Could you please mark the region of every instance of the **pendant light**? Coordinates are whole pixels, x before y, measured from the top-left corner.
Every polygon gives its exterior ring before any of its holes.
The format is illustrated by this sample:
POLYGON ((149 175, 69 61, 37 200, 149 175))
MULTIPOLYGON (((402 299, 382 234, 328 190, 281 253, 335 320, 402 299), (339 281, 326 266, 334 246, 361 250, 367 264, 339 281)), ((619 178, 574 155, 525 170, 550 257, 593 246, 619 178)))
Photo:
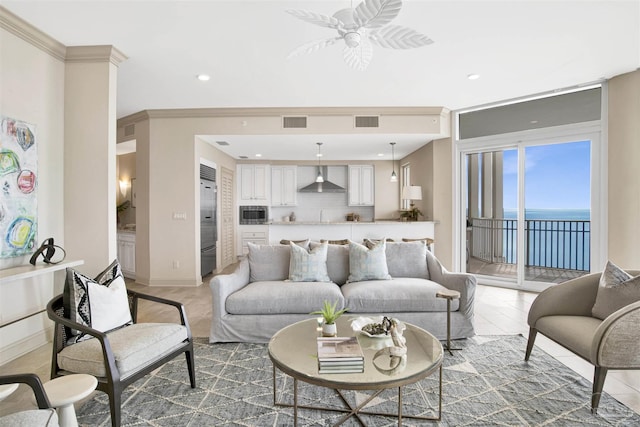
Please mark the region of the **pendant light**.
POLYGON ((324 181, 321 168, 321 159, 322 155, 321 152, 321 148, 322 142, 317 142, 318 148, 318 155, 317 153, 318 161, 318 171, 317 176, 315 182, 318 183, 323 183, 324 181))
POLYGON ((397 182, 398 180, 397 175, 395 171, 395 162, 394 147, 396 143, 397 142, 391 142, 390 144, 392 148, 392 159, 393 171, 390 178, 390 182, 397 182))

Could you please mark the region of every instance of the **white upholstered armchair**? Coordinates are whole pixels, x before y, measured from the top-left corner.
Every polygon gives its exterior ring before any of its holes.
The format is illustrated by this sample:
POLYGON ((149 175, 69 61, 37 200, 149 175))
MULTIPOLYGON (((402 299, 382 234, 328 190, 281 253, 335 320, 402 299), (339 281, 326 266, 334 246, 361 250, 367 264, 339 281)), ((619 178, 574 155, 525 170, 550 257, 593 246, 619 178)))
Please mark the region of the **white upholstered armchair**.
MULTIPOLYGON (((597 411, 606 375, 609 370, 640 369, 640 301, 631 303, 615 311, 603 319, 592 316, 592 309, 596 301, 601 273, 595 273, 580 277, 546 289, 535 299, 529 311, 528 320, 530 331, 525 358, 528 362, 538 332, 578 355, 595 366, 591 407, 593 414, 597 411)), ((637 276, 640 272, 627 270, 630 275, 637 276)))

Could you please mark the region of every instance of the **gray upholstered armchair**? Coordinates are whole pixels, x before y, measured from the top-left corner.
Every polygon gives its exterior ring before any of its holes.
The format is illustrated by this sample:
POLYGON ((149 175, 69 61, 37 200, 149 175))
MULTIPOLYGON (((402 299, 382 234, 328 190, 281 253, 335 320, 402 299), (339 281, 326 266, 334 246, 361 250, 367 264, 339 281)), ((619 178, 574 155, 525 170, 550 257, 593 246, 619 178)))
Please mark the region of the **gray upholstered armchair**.
MULTIPOLYGON (((534 301, 527 316, 530 330, 525 359, 528 361, 538 332, 578 355, 595 366, 591 405, 593 414, 597 411, 606 375, 608 370, 640 369, 640 302, 632 303, 614 312, 603 320, 592 316, 592 308, 596 300, 601 272, 580 277, 546 289, 534 301)), ((637 276, 640 272, 628 270, 629 275, 637 276)))
POLYGON ((105 333, 75 322, 64 316, 63 296, 59 295, 51 300, 47 306, 48 317, 55 322, 51 372, 51 379, 64 375, 76 373, 90 374, 96 377, 98 381, 97 390, 107 393, 109 400, 112 427, 119 427, 121 419, 121 395, 125 388, 164 364, 180 355, 185 354, 191 389, 196 387, 195 369, 192 337, 184 307, 181 303, 133 291, 127 289, 133 324, 105 333), (138 323, 137 319, 139 299, 159 304, 172 306, 176 309, 181 323, 138 323), (70 345, 66 333, 67 328, 76 329, 95 338, 70 345))

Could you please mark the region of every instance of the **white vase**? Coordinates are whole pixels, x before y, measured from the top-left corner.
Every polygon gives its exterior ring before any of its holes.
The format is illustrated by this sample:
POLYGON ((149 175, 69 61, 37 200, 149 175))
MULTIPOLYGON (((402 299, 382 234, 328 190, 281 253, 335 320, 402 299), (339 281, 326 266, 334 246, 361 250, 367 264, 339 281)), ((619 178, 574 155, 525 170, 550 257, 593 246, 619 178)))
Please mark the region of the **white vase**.
POLYGON ((330 324, 324 323, 323 322, 322 329, 322 335, 325 337, 333 337, 337 336, 337 328, 335 323, 330 324))

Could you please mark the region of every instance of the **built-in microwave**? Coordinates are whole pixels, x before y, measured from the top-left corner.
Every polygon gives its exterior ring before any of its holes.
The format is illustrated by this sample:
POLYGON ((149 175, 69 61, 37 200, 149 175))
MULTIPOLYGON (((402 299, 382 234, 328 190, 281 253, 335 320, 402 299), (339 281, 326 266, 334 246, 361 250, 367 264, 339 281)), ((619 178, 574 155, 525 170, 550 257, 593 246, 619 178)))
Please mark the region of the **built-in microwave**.
POLYGON ((267 222, 268 218, 268 206, 239 206, 239 224, 243 225, 258 224, 263 224, 267 222))

